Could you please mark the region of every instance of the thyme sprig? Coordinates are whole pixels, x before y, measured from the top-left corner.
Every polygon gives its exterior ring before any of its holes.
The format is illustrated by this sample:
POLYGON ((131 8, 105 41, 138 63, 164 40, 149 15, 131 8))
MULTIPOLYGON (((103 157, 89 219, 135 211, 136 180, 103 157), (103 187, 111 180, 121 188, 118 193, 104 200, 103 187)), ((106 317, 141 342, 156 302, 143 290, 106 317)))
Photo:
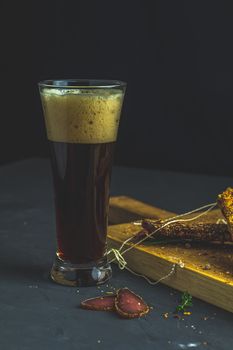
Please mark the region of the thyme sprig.
POLYGON ((181 301, 179 305, 176 308, 177 313, 179 311, 181 311, 182 312, 186 310, 187 307, 191 307, 193 306, 192 301, 192 297, 187 291, 183 293, 181 297, 181 301))

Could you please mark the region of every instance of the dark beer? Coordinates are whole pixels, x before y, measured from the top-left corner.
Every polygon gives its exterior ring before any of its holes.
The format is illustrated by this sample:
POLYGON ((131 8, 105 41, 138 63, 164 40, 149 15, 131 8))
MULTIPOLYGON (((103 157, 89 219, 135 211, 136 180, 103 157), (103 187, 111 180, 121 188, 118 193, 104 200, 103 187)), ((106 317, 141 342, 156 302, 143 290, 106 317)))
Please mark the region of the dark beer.
POLYGON ((50 142, 55 198, 58 253, 59 258, 77 264, 87 263, 97 261, 104 256, 106 249, 106 241, 108 214, 109 190, 114 148, 115 142, 95 144, 86 144, 55 142, 50 142))
POLYGON ((54 264, 51 275, 54 280, 66 284, 69 273, 78 267, 72 278, 78 281, 79 285, 95 283, 106 280, 110 275, 110 269, 106 264, 106 241, 108 217, 109 190, 114 148, 117 136, 120 115, 123 98, 123 89, 117 88, 96 88, 92 89, 84 88, 63 88, 45 85, 41 89, 41 95, 46 125, 47 134, 50 146, 56 212, 57 248, 57 255, 58 259, 54 264), (87 278, 82 277, 85 269, 87 278))

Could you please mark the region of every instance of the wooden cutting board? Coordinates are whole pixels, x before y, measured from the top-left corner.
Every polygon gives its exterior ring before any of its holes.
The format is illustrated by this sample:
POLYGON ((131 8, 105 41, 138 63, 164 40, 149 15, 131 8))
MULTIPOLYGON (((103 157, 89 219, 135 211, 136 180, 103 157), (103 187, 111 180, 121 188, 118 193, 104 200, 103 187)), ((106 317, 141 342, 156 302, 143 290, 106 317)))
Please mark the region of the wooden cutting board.
MULTIPOLYGON (((145 275, 153 280, 157 280, 168 274, 174 264, 176 264, 175 272, 168 278, 161 282, 178 290, 183 291, 187 291, 193 296, 222 308, 233 313, 233 244, 205 243, 198 243, 191 242, 191 246, 184 243, 157 244, 155 245, 142 244, 132 249, 124 255, 128 267, 138 273, 145 275), (183 268, 179 266, 180 261, 184 264, 183 268)), ((108 234, 108 244, 109 248, 119 248, 123 241, 140 230, 140 227, 133 224, 134 221, 144 218, 153 218, 164 219, 175 215, 175 213, 170 212, 154 207, 131 198, 122 196, 110 198, 110 207, 109 220, 110 224, 108 234)), ((221 212, 217 209, 208 214, 223 218, 221 212)))

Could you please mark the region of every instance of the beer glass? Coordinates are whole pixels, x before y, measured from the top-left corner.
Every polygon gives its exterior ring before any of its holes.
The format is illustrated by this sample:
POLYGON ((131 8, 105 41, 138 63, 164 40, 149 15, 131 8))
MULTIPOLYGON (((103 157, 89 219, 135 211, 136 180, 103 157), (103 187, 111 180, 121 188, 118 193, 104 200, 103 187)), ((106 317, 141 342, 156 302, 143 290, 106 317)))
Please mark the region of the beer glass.
POLYGON ((107 247, 106 242, 108 219, 109 197, 109 191, 114 149, 116 141, 123 100, 126 87, 126 83, 120 81, 98 80, 72 80, 48 80, 39 82, 39 86, 50 152, 53 180, 56 217, 57 249, 55 260, 51 272, 51 276, 54 281, 61 284, 73 286, 86 286, 102 284, 111 277, 111 268, 108 262, 106 254, 107 247))

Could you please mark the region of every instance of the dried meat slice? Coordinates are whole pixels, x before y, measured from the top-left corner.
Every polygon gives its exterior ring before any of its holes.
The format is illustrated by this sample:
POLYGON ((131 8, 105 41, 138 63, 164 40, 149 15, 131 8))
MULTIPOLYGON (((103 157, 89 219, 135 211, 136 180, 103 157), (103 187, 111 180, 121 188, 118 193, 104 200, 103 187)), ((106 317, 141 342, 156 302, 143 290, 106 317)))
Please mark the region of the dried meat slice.
POLYGON ((149 307, 142 298, 131 291, 127 288, 122 288, 117 291, 117 295, 115 299, 115 308, 117 312, 121 317, 126 318, 138 318, 148 313, 150 309, 149 307))
MULTIPOLYGON (((200 220, 188 222, 172 222, 171 224, 164 226, 165 221, 161 221, 150 219, 143 219, 141 223, 143 229, 136 233, 131 241, 135 243, 139 242, 148 238, 153 239, 157 238, 158 239, 163 238, 185 240, 200 241, 204 241, 215 242, 213 241, 224 242, 233 241, 227 225, 222 216, 219 212, 217 214, 213 213, 207 215, 200 220)), ((233 214, 232 216, 232 224, 233 222, 233 214)), ((233 230, 233 224, 232 227, 233 230)))
POLYGON ((228 228, 231 235, 231 241, 233 241, 233 188, 229 187, 227 189, 220 194, 218 196, 217 201, 220 208, 227 222, 228 228))
POLYGON ((104 296, 87 299, 81 302, 80 307, 84 309, 92 310, 97 311, 111 311, 115 310, 115 299, 116 295, 108 295, 104 296))

